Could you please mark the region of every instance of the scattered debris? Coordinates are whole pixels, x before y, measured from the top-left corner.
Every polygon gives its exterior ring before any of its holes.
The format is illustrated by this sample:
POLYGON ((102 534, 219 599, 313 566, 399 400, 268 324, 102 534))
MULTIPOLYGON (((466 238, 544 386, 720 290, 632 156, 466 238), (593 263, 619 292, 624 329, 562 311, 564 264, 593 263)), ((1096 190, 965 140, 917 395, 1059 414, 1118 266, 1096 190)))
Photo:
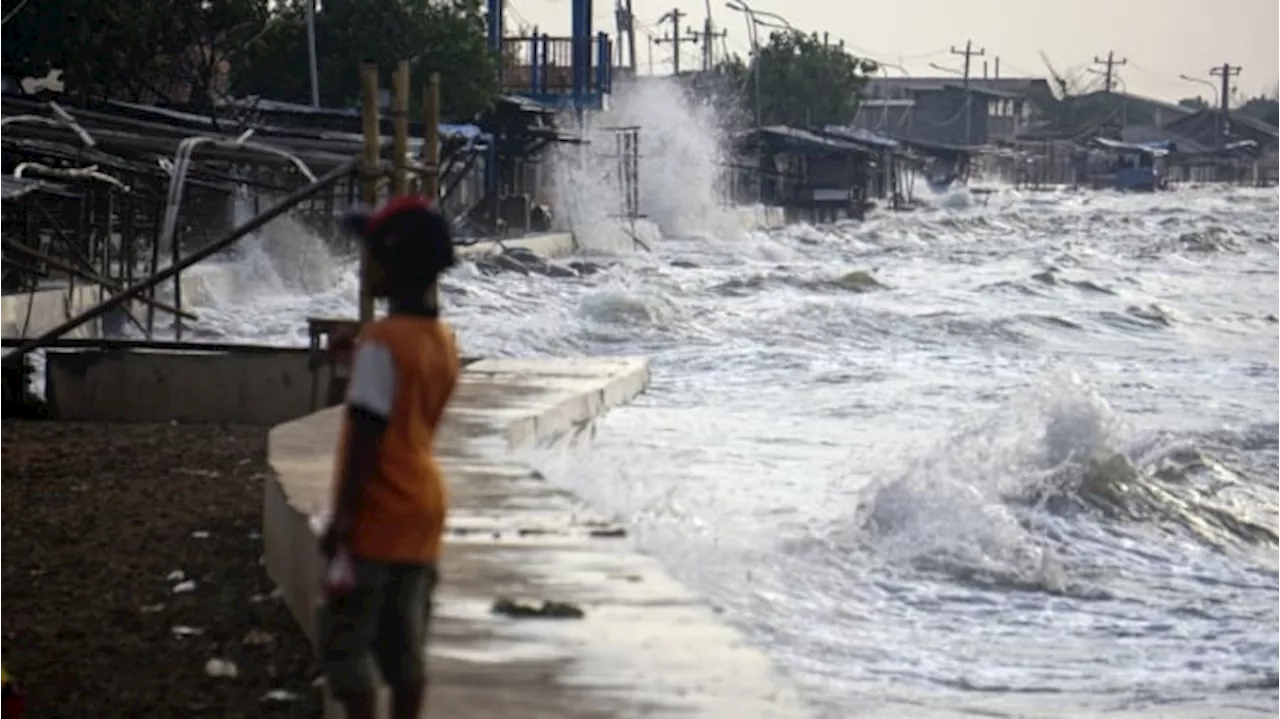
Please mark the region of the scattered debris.
POLYGON ((525 275, 535 274, 550 277, 567 278, 580 277, 597 273, 608 268, 604 265, 584 260, 575 260, 562 265, 546 260, 527 248, 513 247, 495 255, 491 255, 475 261, 475 265, 481 274, 488 276, 507 271, 525 275))
POLYGON ((275 636, 272 634, 259 629, 251 629, 244 637, 242 641, 245 645, 254 646, 263 646, 275 643, 275 636))
POLYGON ((211 658, 206 662, 205 671, 208 676, 218 678, 236 678, 239 673, 238 668, 233 661, 211 658))
POLYGON ((262 703, 285 703, 294 702, 300 699, 300 695, 290 691, 282 689, 275 689, 265 693, 261 699, 262 703))
POLYGON ((279 599, 284 595, 281 589, 277 587, 270 592, 265 594, 261 593, 250 596, 250 601, 255 604, 267 601, 279 599))
POLYGON ((580 619, 585 617, 585 611, 576 605, 569 603, 544 600, 540 606, 520 603, 508 598, 498 598, 494 603, 491 609, 492 613, 516 618, 580 619))
POLYGON ((180 582, 185 579, 185 573, 181 570, 174 570, 166 576, 167 581, 176 582, 180 582))
POLYGON ((175 594, 188 593, 194 591, 196 584, 194 580, 186 580, 188 581, 183 581, 173 586, 171 591, 175 594))

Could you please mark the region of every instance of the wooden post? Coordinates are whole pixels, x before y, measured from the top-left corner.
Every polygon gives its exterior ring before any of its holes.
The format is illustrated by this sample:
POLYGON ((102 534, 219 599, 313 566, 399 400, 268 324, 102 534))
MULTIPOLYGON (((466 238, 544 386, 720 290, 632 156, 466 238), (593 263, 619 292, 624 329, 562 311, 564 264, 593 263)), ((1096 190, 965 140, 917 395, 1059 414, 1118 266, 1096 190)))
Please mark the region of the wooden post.
MULTIPOLYGON (((376 64, 361 65, 362 111, 364 147, 362 170, 362 200, 370 209, 376 205, 378 198, 378 174, 380 162, 380 124, 378 102, 378 68, 376 64)), ((369 260, 366 248, 362 245, 360 249, 359 278, 359 319, 362 323, 370 321, 373 317, 374 305, 368 282, 369 260)))
POLYGON ((440 77, 438 72, 431 72, 424 98, 424 156, 423 193, 431 203, 439 202, 439 107, 440 77))
MULTIPOLYGON (((422 180, 423 194, 430 203, 437 205, 440 200, 439 174, 440 154, 439 129, 439 109, 440 77, 438 72, 431 72, 424 98, 424 164, 422 180)), ((433 285, 429 291, 428 305, 440 308, 440 298, 438 286, 433 285)))
POLYGON ((402 60, 398 64, 393 77, 393 101, 391 110, 394 129, 393 155, 394 192, 398 195, 407 193, 409 189, 407 160, 408 148, 408 110, 410 79, 410 61, 402 60))

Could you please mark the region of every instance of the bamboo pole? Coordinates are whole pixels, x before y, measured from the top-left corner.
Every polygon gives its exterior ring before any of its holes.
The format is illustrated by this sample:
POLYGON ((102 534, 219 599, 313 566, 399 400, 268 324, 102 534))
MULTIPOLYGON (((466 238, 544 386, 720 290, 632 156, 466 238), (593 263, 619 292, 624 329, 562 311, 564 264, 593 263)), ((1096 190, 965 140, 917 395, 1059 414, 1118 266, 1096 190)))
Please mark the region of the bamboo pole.
MULTIPOLYGON (((378 170, 380 162, 380 124, 378 104, 378 68, 376 64, 363 64, 361 68, 362 108, 364 143, 362 174, 362 200, 370 209, 376 205, 378 198, 378 170)), ((369 259, 367 250, 362 243, 360 248, 359 275, 359 321, 363 323, 372 320, 374 307, 368 280, 369 268, 369 259)))
POLYGON ((394 128, 393 157, 394 192, 398 195, 409 192, 407 160, 408 156, 408 111, 410 80, 410 62, 402 59, 398 64, 392 79, 393 87, 393 97, 391 113, 394 128))
POLYGON ((423 179, 424 194, 432 204, 439 202, 439 158, 440 148, 439 137, 440 77, 438 72, 431 72, 424 97, 424 159, 425 165, 423 179))
MULTIPOLYGON (((440 145, 439 141, 440 77, 438 72, 431 72, 429 78, 428 85, 424 97, 424 158, 426 167, 422 178, 424 195, 433 206, 439 202, 439 165, 440 145)), ((440 295, 438 285, 433 285, 428 292, 428 305, 440 309, 440 295)))

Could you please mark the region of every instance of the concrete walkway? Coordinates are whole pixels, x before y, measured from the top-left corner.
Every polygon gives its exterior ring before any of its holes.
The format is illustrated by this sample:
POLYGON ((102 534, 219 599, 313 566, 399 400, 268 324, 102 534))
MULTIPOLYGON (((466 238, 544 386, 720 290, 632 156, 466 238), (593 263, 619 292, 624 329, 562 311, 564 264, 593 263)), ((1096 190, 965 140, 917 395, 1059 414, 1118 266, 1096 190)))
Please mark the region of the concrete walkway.
MULTIPOLYGON (((769 661, 650 558, 637 553, 625 535, 590 519, 590 512, 568 494, 508 458, 511 450, 565 441, 588 430, 592 417, 641 393, 648 382, 647 362, 633 359, 584 359, 576 360, 483 360, 467 367, 437 446, 449 480, 452 508, 431 646, 430 717, 585 717, 678 716, 764 718, 808 715, 795 690, 776 674, 769 661), (571 602, 586 611, 582 619, 511 619, 489 611, 499 596, 535 604, 545 600, 571 602)), ((308 636, 313 637, 312 615, 319 585, 320 564, 310 517, 325 512, 340 408, 333 408, 275 428, 270 437, 270 458, 278 476, 268 486, 263 512, 267 567, 308 636)))

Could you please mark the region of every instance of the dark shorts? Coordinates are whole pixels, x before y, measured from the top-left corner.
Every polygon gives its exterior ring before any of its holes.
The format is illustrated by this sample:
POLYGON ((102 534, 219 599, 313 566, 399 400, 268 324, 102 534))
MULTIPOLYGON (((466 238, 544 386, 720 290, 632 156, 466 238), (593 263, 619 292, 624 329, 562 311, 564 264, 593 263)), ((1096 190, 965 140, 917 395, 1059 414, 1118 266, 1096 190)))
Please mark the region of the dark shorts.
POLYGON ((385 683, 395 686, 422 683, 425 679, 425 647, 433 594, 437 581, 437 571, 433 565, 392 564, 355 559, 356 588, 341 598, 326 600, 319 610, 317 623, 322 667, 330 690, 336 695, 369 692, 376 687, 375 665, 385 683))

